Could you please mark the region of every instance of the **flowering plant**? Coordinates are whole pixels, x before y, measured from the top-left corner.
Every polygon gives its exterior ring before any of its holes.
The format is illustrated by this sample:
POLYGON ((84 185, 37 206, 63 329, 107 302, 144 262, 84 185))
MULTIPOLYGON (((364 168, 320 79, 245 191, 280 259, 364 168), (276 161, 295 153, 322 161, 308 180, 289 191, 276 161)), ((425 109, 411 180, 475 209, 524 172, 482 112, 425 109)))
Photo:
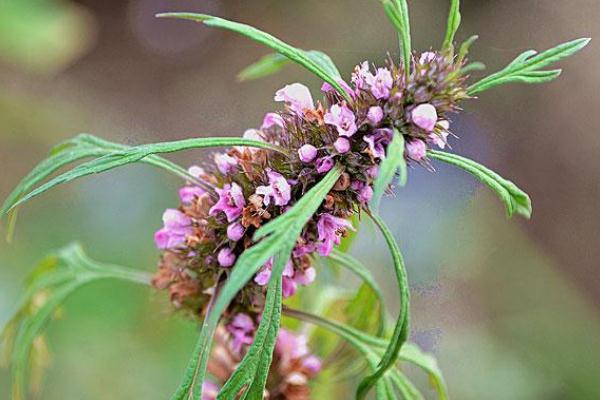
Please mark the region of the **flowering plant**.
POLYGON ((557 78, 561 71, 543 68, 582 49, 590 40, 578 39, 538 54, 532 50, 522 53, 504 69, 474 83, 469 83, 469 73, 483 66, 466 58, 476 35, 456 47, 454 37, 460 23, 459 0, 452 0, 445 39, 440 51, 413 52, 406 0, 382 0, 384 11, 400 36, 401 60, 389 56, 385 65, 376 67, 365 61, 355 67, 349 82, 343 79, 331 59, 321 51, 303 51, 248 25, 206 15, 186 13, 159 13, 159 17, 186 19, 237 32, 276 50, 241 72, 244 79, 256 78, 276 71, 288 61, 296 62, 323 80, 323 100, 315 101, 308 88, 297 82, 278 89, 273 100, 284 103, 282 110, 266 114, 259 129, 248 129, 241 138, 197 138, 129 147, 83 134, 55 147, 48 158, 37 165, 9 196, 0 214, 14 213, 17 206, 62 183, 138 162, 160 167, 184 179, 179 206, 163 212, 163 225, 153 237, 161 253, 158 270, 153 276, 89 259, 78 245, 71 245, 50 256, 32 277, 20 309, 3 331, 3 347, 14 370, 13 399, 23 399, 26 374, 44 325, 67 296, 86 283, 100 279, 122 279, 151 286, 168 292, 173 307, 202 322, 198 340, 182 382, 171 399, 310 399, 310 382, 323 368, 322 361, 309 350, 307 335, 280 328, 282 315, 316 325, 339 336, 363 356, 370 371, 359 384, 355 398, 362 400, 373 387, 378 399, 419 399, 423 396, 401 371, 399 363, 412 362, 429 374, 440 399, 448 398, 445 382, 434 359, 409 342, 409 289, 403 258, 395 239, 377 212, 381 197, 393 186, 406 184, 408 165, 432 169, 433 160, 452 164, 475 176, 499 195, 509 215, 531 216, 531 199, 516 185, 474 161, 443 151, 452 139, 450 117, 461 110, 461 102, 498 85, 511 82, 542 83, 557 78), (294 296, 300 287, 318 282, 319 266, 325 260, 349 269, 364 281, 348 309, 361 317, 346 324, 281 304, 283 300, 294 296), (376 223, 391 253, 400 296, 400 311, 392 329, 388 329, 381 292, 369 269, 344 251, 341 245, 357 228, 358 217, 364 215, 376 223), (227 150, 213 155, 213 160, 185 169, 157 155, 189 149, 219 147, 227 150), (53 177, 60 168, 88 158, 93 158, 53 177))

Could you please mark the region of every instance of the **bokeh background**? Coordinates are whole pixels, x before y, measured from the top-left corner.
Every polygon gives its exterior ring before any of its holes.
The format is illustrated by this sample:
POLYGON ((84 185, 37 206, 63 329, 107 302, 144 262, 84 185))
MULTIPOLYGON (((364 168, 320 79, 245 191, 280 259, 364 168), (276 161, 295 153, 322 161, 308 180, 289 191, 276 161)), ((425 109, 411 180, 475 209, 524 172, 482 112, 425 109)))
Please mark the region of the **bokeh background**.
MULTIPOLYGON (((384 202, 383 210, 404 250, 413 287, 412 339, 438 356, 454 399, 592 400, 600 398, 600 211, 600 111, 600 49, 594 41, 584 52, 562 63, 565 72, 559 80, 542 86, 509 85, 492 90, 465 104, 465 112, 454 119, 454 150, 484 163, 529 191, 534 203, 533 220, 506 220, 500 201, 465 173, 440 165, 436 174, 419 169, 410 170, 409 185, 384 202)), ((295 65, 262 81, 238 83, 235 73, 269 51, 240 36, 184 21, 156 20, 155 12, 175 10, 211 13, 254 24, 301 48, 323 50, 333 57, 345 76, 363 59, 381 63, 387 53, 398 56, 396 37, 376 0, 301 1, 249 0, 82 0, 2 0, 0 6, 0 197, 4 198, 54 143, 85 131, 120 142, 134 144, 209 135, 240 135, 245 128, 258 126, 265 112, 274 109, 273 92, 288 82, 303 81, 317 94, 321 82, 295 65)), ((72 296, 48 331, 52 357, 41 399, 165 399, 176 387, 194 342, 195 324, 171 313, 162 293, 107 281, 92 285, 72 296)), ((145 166, 133 166, 57 188, 22 208, 13 243, 0 242, 0 325, 17 305, 24 277, 48 251, 78 239, 95 259, 152 271, 157 257, 151 233, 159 227, 162 210, 176 203, 177 178, 145 166)), ((596 0, 463 0, 463 22, 457 39, 480 34, 471 58, 485 62, 491 73, 528 48, 544 49, 582 35, 600 38, 600 3, 596 0)), ((410 1, 414 47, 420 51, 438 46, 444 34, 448 0, 410 1)), ((393 313, 397 308, 390 261, 375 230, 367 226, 361 233, 353 252, 371 265, 388 293, 393 313)), ((186 165, 208 154, 188 151, 171 158, 186 165)), ((0 398, 9 398, 7 371, 0 370, 0 398)))

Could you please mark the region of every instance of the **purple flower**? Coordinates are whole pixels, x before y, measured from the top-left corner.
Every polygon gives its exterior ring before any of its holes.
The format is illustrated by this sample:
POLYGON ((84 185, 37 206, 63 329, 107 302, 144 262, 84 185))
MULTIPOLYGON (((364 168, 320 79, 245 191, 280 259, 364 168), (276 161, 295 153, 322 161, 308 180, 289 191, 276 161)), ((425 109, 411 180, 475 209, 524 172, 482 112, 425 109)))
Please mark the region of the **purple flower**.
POLYGON ((217 188, 215 189, 219 195, 219 200, 209 211, 209 216, 216 216, 220 212, 225 212, 228 221, 231 222, 240 216, 246 204, 244 196, 241 187, 235 183, 230 184, 232 185, 227 184, 221 189, 217 188))
POLYGON ((392 140, 393 134, 391 130, 387 128, 380 129, 376 129, 372 135, 367 135, 362 138, 368 144, 369 152, 374 158, 385 159, 385 147, 392 140))
POLYGON ((367 76, 370 75, 368 61, 364 61, 355 67, 351 80, 352 82, 358 90, 363 89, 365 86, 367 76))
POLYGON ((334 146, 337 151, 342 154, 348 152, 350 149, 350 141, 345 137, 341 136, 334 142, 334 146))
POLYGON ((233 336, 232 349, 235 353, 240 353, 243 346, 252 344, 253 340, 253 334, 256 327, 254 322, 250 316, 244 313, 238 313, 226 327, 228 332, 233 336))
POLYGON ((283 277, 282 282, 282 295, 284 298, 288 298, 292 296, 296 293, 297 289, 297 285, 293 278, 295 274, 293 264, 290 259, 286 264, 283 271, 282 276, 283 277))
MULTIPOLYGON (((349 95, 353 98, 355 98, 355 94, 351 87, 342 79, 341 78, 337 78, 336 80, 348 95, 349 95)), ((324 93, 337 92, 337 91, 332 85, 325 81, 321 87, 321 91, 324 93)))
POLYGON ((275 125, 276 126, 278 126, 284 129, 285 123, 282 117, 277 113, 270 112, 272 113, 267 113, 264 118, 262 124, 261 129, 268 129, 275 125))
POLYGON ((285 178, 280 174, 274 171, 269 171, 267 174, 269 178, 269 186, 258 186, 255 193, 264 196, 263 202, 266 207, 270 204, 272 198, 276 206, 284 206, 288 204, 291 198, 291 187, 285 178))
POLYGON ((439 148, 444 149, 447 144, 447 138, 449 134, 449 122, 446 120, 442 120, 436 125, 440 128, 438 133, 432 131, 429 135, 429 140, 434 144, 438 146, 439 148))
POLYGON ((227 236, 230 240, 235 241, 236 241, 240 240, 243 236, 245 232, 245 230, 243 226, 238 222, 234 222, 227 227, 227 236))
POLYGON ((363 203, 368 203, 371 199, 373 195, 373 190, 371 186, 367 185, 366 185, 361 189, 360 190, 358 196, 358 200, 363 203))
POLYGON ((306 336, 302 335, 297 336, 287 330, 282 328, 279 331, 276 343, 275 350, 282 360, 282 363, 288 363, 293 359, 301 358, 309 354, 306 336))
POLYGON ((307 357, 302 361, 302 367, 313 376, 314 376, 319 373, 322 367, 322 365, 321 360, 317 357, 313 355, 311 355, 307 357))
POLYGON ((356 120, 354 113, 345 105, 341 106, 335 103, 330 109, 324 116, 324 120, 327 124, 336 126, 336 128, 340 136, 345 136, 350 137, 357 131, 356 120))
POLYGON ((310 144, 305 144, 298 150, 298 154, 301 161, 305 163, 309 163, 309 162, 313 161, 317 154, 317 148, 314 146, 310 144))
POLYGON ((315 251, 315 247, 314 243, 308 243, 306 244, 298 245, 294 248, 293 252, 293 256, 297 258, 307 254, 309 254, 315 251))
POLYGON ((214 160, 216 164, 219 171, 224 174, 229 174, 235 172, 237 167, 238 163, 237 159, 227 154, 222 153, 218 153, 214 155, 214 160))
POLYGON ((311 267, 309 267, 304 270, 300 271, 300 270, 296 271, 293 278, 296 283, 303 285, 308 285, 314 281, 316 277, 316 272, 315 268, 311 267))
POLYGON ((210 381, 204 381, 202 385, 202 399, 200 400, 216 400, 218 394, 220 390, 218 386, 212 382, 210 381))
POLYGON ((292 83, 294 84, 287 85, 283 88, 277 91, 274 100, 277 101, 283 101, 289 106, 292 111, 299 115, 304 115, 304 110, 309 109, 314 109, 314 105, 312 97, 308 88, 300 83, 292 83))
POLYGON ((371 92, 376 99, 387 99, 390 95, 390 91, 392 87, 393 83, 393 79, 390 71, 386 68, 378 68, 375 75, 369 73, 366 77, 366 82, 370 87, 371 92))
POLYGON ((230 267, 234 264, 236 259, 236 255, 234 253, 230 248, 226 247, 227 248, 222 248, 219 252, 217 258, 217 260, 220 266, 225 267, 230 267))
POLYGON ((163 228, 157 231, 154 236, 156 247, 163 250, 176 248, 186 243, 186 236, 193 235, 192 222, 191 218, 178 210, 174 209, 167 209, 163 215, 163 228))
POLYGON ((414 139, 409 142, 407 142, 406 147, 408 157, 416 161, 420 160, 426 156, 427 148, 425 142, 419 139, 414 139))
POLYGON ((437 56, 436 53, 432 52, 426 52, 422 53, 419 59, 419 63, 422 64, 428 64, 435 60, 437 56))
POLYGON ((316 169, 318 173, 325 173, 329 171, 333 168, 334 164, 333 158, 330 156, 326 156, 320 158, 316 160, 316 169))
POLYGON ((436 108, 432 105, 427 103, 425 104, 421 104, 416 107, 412 110, 411 117, 413 123, 420 128, 428 132, 432 132, 438 119, 436 108))
POLYGON ((339 245, 341 241, 341 236, 347 228, 354 230, 354 229, 351 223, 345 219, 334 216, 328 213, 326 213, 321 215, 317 223, 318 239, 321 243, 319 244, 317 249, 319 254, 322 256, 328 256, 332 251, 334 244, 339 245))
MULTIPOLYGON (((290 259, 286 264, 283 271, 282 276, 282 294, 284 298, 292 297, 291 296, 296 293, 297 287, 296 283, 293 278, 295 274, 292 261, 290 259)), ((254 278, 254 282, 261 286, 267 285, 270 279, 272 274, 273 258, 271 257, 263 266, 255 276, 254 278)))
POLYGON ((197 186, 183 186, 179 191, 179 196, 182 203, 187 204, 191 204, 195 199, 200 197, 201 195, 205 193, 205 190, 197 186))
POLYGON ((370 124, 374 126, 378 125, 381 121, 382 120, 384 115, 383 113, 383 109, 379 106, 371 106, 368 111, 367 118, 370 124))

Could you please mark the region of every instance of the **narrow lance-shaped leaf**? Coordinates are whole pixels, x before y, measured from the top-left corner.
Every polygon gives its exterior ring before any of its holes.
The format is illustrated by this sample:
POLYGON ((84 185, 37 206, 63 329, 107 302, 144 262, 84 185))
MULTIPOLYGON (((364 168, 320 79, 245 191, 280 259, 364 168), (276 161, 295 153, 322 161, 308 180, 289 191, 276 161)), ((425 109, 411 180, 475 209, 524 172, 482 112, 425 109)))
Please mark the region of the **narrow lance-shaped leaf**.
POLYGON ((227 308, 232 299, 266 262, 271 257, 277 254, 287 254, 286 261, 294 245, 304 226, 317 210, 325 197, 340 177, 343 170, 338 164, 316 185, 310 190, 287 212, 261 227, 255 234, 255 240, 263 239, 256 244, 243 252, 234 265, 232 273, 221 290, 204 322, 194 350, 194 354, 187 368, 182 382, 171 400, 190 400, 199 398, 211 349, 211 341, 221 315, 227 308))
POLYGON ((503 178, 494 172, 482 165, 472 160, 453 154, 440 151, 429 150, 428 156, 438 160, 458 167, 470 173, 496 192, 505 205, 506 211, 509 217, 516 213, 521 215, 527 218, 531 217, 532 210, 531 201, 528 195, 513 183, 503 178))
POLYGON ((32 349, 34 341, 41 336, 43 329, 58 307, 64 302, 66 298, 76 290, 89 283, 104 279, 115 279, 129 281, 137 284, 150 285, 150 274, 125 268, 117 265, 99 263, 89 258, 79 244, 72 244, 60 250, 44 259, 30 276, 26 293, 16 313, 3 330, 1 335, 3 359, 10 363, 13 374, 13 399, 20 400, 25 397, 25 387, 28 365, 33 362, 32 357, 32 349))
POLYGON ((447 29, 444 41, 442 47, 444 49, 449 49, 453 48, 453 44, 455 35, 458 30, 461 21, 460 6, 460 0, 451 0, 451 2, 448 19, 447 25, 447 29))
MULTIPOLYGON (((110 153, 116 150, 123 150, 129 146, 126 146, 100 139, 88 134, 80 134, 75 137, 56 146, 52 150, 49 157, 38 164, 17 186, 9 195, 4 202, 0 211, 0 216, 6 214, 9 209, 14 206, 21 197, 28 192, 45 179, 64 166, 83 159, 93 157, 99 157, 110 153)), ((158 156, 149 156, 142 160, 142 162, 165 169, 187 180, 189 176, 186 170, 171 162, 158 156)), ((13 209, 9 216, 7 237, 10 241, 16 221, 17 210, 13 209)))
POLYGON ((482 79, 471 86, 468 91, 468 95, 474 95, 499 85, 512 82, 535 83, 543 83, 554 79, 560 75, 561 70, 555 70, 545 71, 541 69, 572 55, 585 47, 589 42, 590 38, 581 38, 557 46, 538 55, 532 50, 528 50, 520 55, 504 69, 500 71, 482 79))
POLYGON ((363 265, 360 261, 348 254, 335 249, 334 248, 328 258, 328 259, 345 267, 362 279, 365 284, 369 287, 379 302, 379 320, 378 337, 385 331, 385 313, 383 293, 369 269, 363 265))
POLYGON ((204 14, 172 12, 157 14, 157 17, 174 18, 185 19, 203 23, 208 26, 226 29, 243 35, 255 41, 271 48, 282 55, 299 64, 323 80, 330 84, 350 102, 353 100, 350 97, 344 90, 337 80, 335 76, 331 74, 330 63, 324 63, 321 59, 309 56, 305 51, 292 46, 269 34, 249 25, 232 21, 217 17, 204 14))
POLYGON ((384 237, 392 256, 398 286, 400 294, 400 311, 398 316, 396 325, 389 344, 381 360, 375 373, 362 380, 357 390, 357 399, 364 399, 367 393, 394 363, 397 358, 402 346, 408 337, 409 329, 409 289, 406 271, 402 254, 391 232, 383 220, 377 214, 371 214, 370 216, 379 228, 384 237))
POLYGON ((374 184, 374 193, 371 202, 372 207, 375 209, 379 209, 379 204, 386 190, 393 181, 398 171, 399 175, 399 182, 400 186, 404 186, 406 183, 407 175, 406 162, 404 156, 405 144, 403 136, 398 130, 394 128, 394 135, 392 141, 388 147, 386 157, 379 166, 379 172, 374 184))
POLYGON ((282 274, 289 257, 289 251, 276 257, 272 269, 271 279, 268 286, 265 304, 260 323, 251 346, 239 366, 220 391, 217 397, 218 400, 234 399, 242 389, 246 388, 239 400, 262 400, 269 370, 271 364, 280 324, 282 295, 282 274))
MULTIPOLYGON (((254 63, 248 66, 238 73, 238 79, 241 81, 251 80, 265 77, 276 73, 280 71, 292 61, 290 59, 278 53, 272 53, 264 56, 254 63)), ((320 63, 327 73, 336 78, 341 79, 341 75, 338 69, 330 57, 326 54, 320 51, 314 50, 305 50, 306 55, 318 63, 320 63)))
POLYGON ((412 54, 410 27, 410 23, 407 3, 406 0, 382 0, 383 6, 387 16, 398 32, 405 72, 407 78, 410 73, 412 54))
MULTIPOLYGON (((122 166, 137 162, 147 162, 156 165, 158 161, 162 166, 166 160, 152 158, 148 161, 144 161, 147 157, 151 157, 156 154, 177 152, 183 150, 198 148, 244 146, 270 149, 276 151, 282 151, 279 147, 265 142, 240 138, 193 138, 182 140, 150 144, 131 147, 121 150, 115 150, 90 161, 85 162, 64 173, 57 176, 21 197, 16 196, 11 203, 5 204, 5 212, 58 185, 89 175, 101 173, 122 166)), ((25 187, 31 186, 33 182, 37 182, 43 179, 43 175, 49 175, 48 170, 56 169, 52 163, 49 165, 45 164, 43 170, 33 177, 29 177, 19 185, 18 190, 22 192, 25 187)), ((77 150, 74 156, 79 157, 81 151, 77 150)), ((62 163, 62 159, 53 161, 62 163)))

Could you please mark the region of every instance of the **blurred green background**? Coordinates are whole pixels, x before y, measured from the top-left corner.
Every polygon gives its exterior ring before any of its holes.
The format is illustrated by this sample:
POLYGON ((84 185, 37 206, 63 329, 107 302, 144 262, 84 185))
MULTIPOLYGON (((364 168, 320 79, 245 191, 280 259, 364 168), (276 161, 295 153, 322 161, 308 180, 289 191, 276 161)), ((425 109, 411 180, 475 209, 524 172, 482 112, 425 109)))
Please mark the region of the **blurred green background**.
MULTIPOLYGON (((556 83, 533 87, 511 85, 483 93, 480 100, 465 103, 465 112, 453 120, 454 149, 491 167, 529 191, 534 203, 533 220, 506 220, 500 202, 463 173, 440 166, 436 175, 420 169, 410 171, 409 185, 384 202, 383 210, 405 252, 413 286, 412 339, 438 355, 454 399, 590 400, 600 398, 600 280, 599 265, 600 135, 600 53, 594 41, 583 53, 562 63, 565 73, 556 83)), ((178 10, 212 13, 254 24, 299 47, 321 49, 333 57, 345 76, 363 59, 381 63, 387 52, 398 55, 396 38, 376 0, 301 1, 247 0, 139 0, 117 1, 1 0, 0 7, 0 193, 2 199, 56 142, 84 131, 128 144, 213 135, 240 135, 245 128, 258 126, 264 113, 275 108, 271 95, 287 82, 303 81, 317 93, 321 82, 296 66, 265 80, 238 84, 235 73, 268 51, 242 37, 187 22, 154 19, 155 12, 178 10)), ((49 326, 50 367, 40 399, 165 399, 176 387, 194 342, 195 324, 171 313, 162 293, 107 281, 87 287, 68 300, 61 318, 49 326)), ((93 258, 152 271, 158 254, 151 240, 163 210, 176 204, 177 178, 144 166, 132 166, 57 189, 23 207, 13 243, 0 242, 0 325, 17 305, 24 277, 47 251, 79 239, 93 258)), ((463 22, 458 39, 480 34, 471 58, 485 62, 490 72, 498 69, 528 47, 543 49, 580 36, 600 37, 600 3, 596 0, 463 0, 463 22)), ((410 1, 414 47, 420 51, 438 46, 443 36, 448 0, 410 1)), ((397 307, 389 257, 373 228, 365 226, 353 252, 371 265, 386 289, 394 311, 397 307)), ((9 398, 8 372, 0 369, 0 399, 9 398)), ((207 153, 189 152, 171 158, 187 165, 207 153)))

